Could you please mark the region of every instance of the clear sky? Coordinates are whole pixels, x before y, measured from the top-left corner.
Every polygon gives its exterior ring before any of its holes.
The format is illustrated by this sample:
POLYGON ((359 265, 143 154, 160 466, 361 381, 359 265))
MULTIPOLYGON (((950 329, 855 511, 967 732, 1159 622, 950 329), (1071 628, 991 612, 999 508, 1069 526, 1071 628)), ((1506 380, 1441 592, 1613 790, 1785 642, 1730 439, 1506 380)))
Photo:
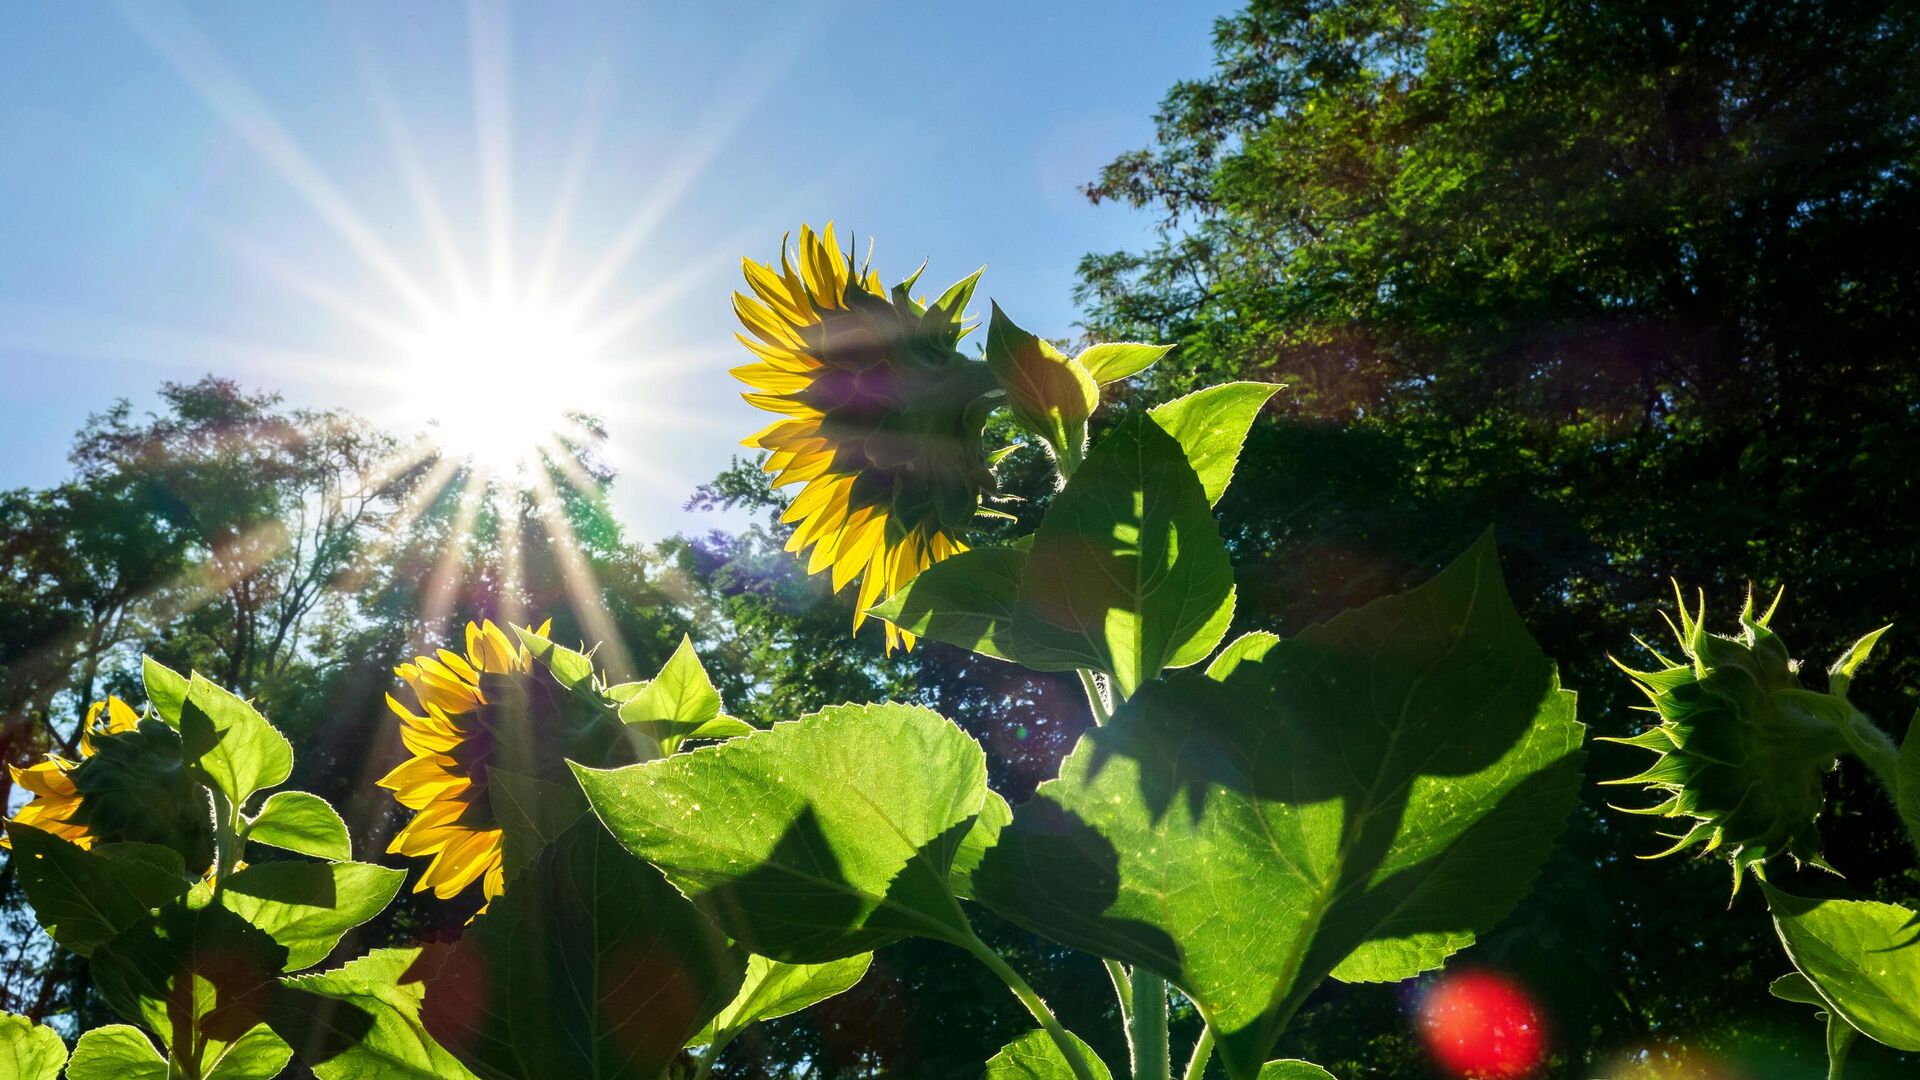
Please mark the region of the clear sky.
POLYGON ((74 430, 118 396, 149 407, 158 384, 217 372, 307 406, 352 408, 404 433, 472 386, 441 398, 406 344, 462 306, 539 308, 596 340, 595 380, 577 402, 609 419, 622 515, 646 536, 691 525, 677 509, 692 486, 717 471, 762 418, 739 400, 727 368, 743 361, 729 305, 741 254, 775 258, 783 231, 831 218, 875 242, 875 264, 890 282, 927 258, 934 288, 987 263, 981 291, 1038 334, 1073 333, 1072 271, 1082 253, 1141 244, 1151 221, 1126 207, 1090 207, 1075 189, 1116 154, 1148 143, 1153 109, 1173 82, 1208 70, 1212 21, 1228 3, 1031 2, 969 5, 905 3, 306 3, 20 0, 0 16, 0 486, 57 482, 74 430))

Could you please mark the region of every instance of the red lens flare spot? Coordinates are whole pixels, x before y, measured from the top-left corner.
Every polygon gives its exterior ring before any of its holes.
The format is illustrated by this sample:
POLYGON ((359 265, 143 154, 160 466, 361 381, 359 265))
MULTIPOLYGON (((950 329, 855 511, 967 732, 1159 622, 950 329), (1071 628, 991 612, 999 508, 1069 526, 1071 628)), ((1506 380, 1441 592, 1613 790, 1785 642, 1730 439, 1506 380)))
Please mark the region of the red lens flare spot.
POLYGON ((1445 1071, 1468 1080, 1514 1080, 1534 1074, 1545 1056, 1546 1042, 1543 1017, 1528 993, 1512 979, 1488 971, 1464 971, 1444 976, 1427 991, 1420 1004, 1420 1025, 1429 1051, 1445 1071))

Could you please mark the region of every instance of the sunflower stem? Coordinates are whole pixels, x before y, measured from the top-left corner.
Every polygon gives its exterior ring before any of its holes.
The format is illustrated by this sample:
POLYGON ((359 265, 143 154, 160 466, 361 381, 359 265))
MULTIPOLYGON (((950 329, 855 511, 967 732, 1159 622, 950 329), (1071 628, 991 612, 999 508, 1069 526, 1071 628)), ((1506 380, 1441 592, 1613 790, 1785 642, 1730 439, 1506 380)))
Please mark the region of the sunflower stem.
POLYGON ((1201 1080, 1211 1056, 1214 1042, 1214 1036, 1210 1026, 1203 1025, 1202 1031, 1194 1047, 1188 1064, 1183 1074, 1183 1080, 1201 1080))
POLYGON ((1131 978, 1134 1007, 1130 1041, 1133 1047, 1134 1080, 1170 1080, 1171 1066, 1168 1038, 1168 996, 1164 979, 1137 964, 1132 969, 1131 978))
POLYGON ((997 953, 978 938, 977 934, 968 933, 967 937, 955 940, 1004 982, 1056 1044, 1077 1080, 1098 1080, 1086 1059, 1080 1043, 1064 1028, 1044 1001, 1022 977, 997 953))
POLYGON ((1096 726, 1103 726, 1112 718, 1105 693, 1100 685, 1098 677, 1095 673, 1086 669, 1075 669, 1087 697, 1092 715, 1096 726))
POLYGON ((215 828, 214 844, 215 848, 214 883, 216 888, 223 886, 239 860, 243 839, 237 821, 237 809, 222 791, 214 787, 211 791, 214 806, 215 828))

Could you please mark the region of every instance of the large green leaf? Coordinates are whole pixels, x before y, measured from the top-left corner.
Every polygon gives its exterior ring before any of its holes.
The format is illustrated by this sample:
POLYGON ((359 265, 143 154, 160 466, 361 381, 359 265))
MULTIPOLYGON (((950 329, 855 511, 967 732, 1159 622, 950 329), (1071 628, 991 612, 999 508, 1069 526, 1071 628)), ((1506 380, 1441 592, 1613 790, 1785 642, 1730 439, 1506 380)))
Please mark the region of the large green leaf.
POLYGON ((331 805, 317 795, 298 791, 282 791, 270 795, 246 829, 246 840, 324 859, 346 860, 351 858, 351 840, 345 823, 331 805))
POLYGON ((1348 613, 1263 650, 1245 650, 1221 681, 1190 671, 1147 684, 1104 727, 1089 730, 1052 780, 1021 808, 972 876, 976 897, 1012 920, 1068 945, 1156 970, 1182 988, 1216 1031, 1222 1060, 1233 1078, 1254 1077, 1292 1012, 1324 977, 1393 981, 1433 967, 1499 919, 1523 895, 1576 800, 1582 728, 1573 718, 1573 698, 1522 626, 1500 581, 1494 547, 1485 540, 1425 586, 1348 613))
POLYGON ((77 1041, 66 1071, 66 1080, 168 1080, 167 1062, 155 1049, 145 1033, 128 1024, 109 1024, 82 1033, 77 1041))
POLYGON ((323 1080, 471 1080, 473 1074, 428 1033, 420 1017, 424 983, 406 979, 421 949, 378 949, 337 969, 315 974, 282 978, 270 1020, 276 1032, 293 1047, 296 1056, 323 1080))
POLYGON ((1181 445, 1201 483, 1209 505, 1217 503, 1229 485, 1248 431, 1265 403, 1281 388, 1273 383, 1237 382, 1213 386, 1154 407, 1149 413, 1151 419, 1181 445))
POLYGON ((1806 899, 1763 885, 1778 933, 1794 966, 1809 980, 1830 1008, 1867 1036, 1899 1050, 1920 1050, 1920 914, 1898 905, 1866 901, 1806 899))
POLYGON ((217 895, 220 904, 269 936, 287 951, 282 968, 292 972, 321 962, 347 931, 377 915, 393 899, 406 875, 400 870, 353 862, 322 863, 285 861, 254 864, 229 877, 217 895))
POLYGON ((282 784, 292 772, 292 745, 247 701, 197 675, 192 677, 179 722, 187 770, 201 782, 225 794, 236 807, 243 806, 255 792, 282 784))
MULTIPOLYGON (((1021 1036, 1005 1046, 986 1063, 984 1080, 1075 1080, 1076 1076, 1057 1043, 1045 1031, 1036 1029, 1021 1036)), ((1108 1067, 1083 1040, 1069 1033, 1090 1066, 1096 1080, 1109 1080, 1111 1073, 1108 1067)))
POLYGON ((740 984, 746 959, 652 868, 621 850, 593 818, 584 818, 524 870, 428 975, 421 1018, 437 1040, 481 1077, 544 1080, 550 1077, 655 1080, 696 1032, 732 999, 740 984))
POLYGON ((146 844, 104 844, 88 850, 46 832, 17 824, 8 826, 14 849, 13 864, 38 922, 57 943, 83 956, 90 956, 97 947, 148 916, 150 910, 187 891, 183 859, 172 849, 146 844))
POLYGON ((174 1056, 197 1060, 203 1070, 252 1031, 263 1018, 264 992, 285 964, 287 949, 214 899, 212 889, 201 884, 95 950, 90 968, 103 997, 115 1010, 158 1034, 174 1056))
POLYGON ((23 1016, 0 1012, 0 1080, 57 1080, 67 1059, 66 1045, 55 1031, 23 1016))
POLYGON ((948 884, 955 853, 986 797, 984 755, 975 741, 939 715, 921 707, 886 704, 834 707, 753 735, 627 768, 603 771, 575 767, 588 799, 614 836, 635 853, 653 863, 746 949, 791 963, 820 963, 871 950, 912 933, 953 940, 971 937, 948 884))
POLYGON ((1144 417, 1127 418, 1095 447, 1067 486, 1055 498, 1037 532, 1021 578, 1017 627, 1035 644, 1111 674, 1123 698, 1164 669, 1202 661, 1218 643, 1232 618, 1234 591, 1232 568, 1199 479, 1176 439, 1144 417))
POLYGON ((973 899, 972 874, 984 857, 987 851, 997 843, 1000 833, 1012 820, 1013 812, 1006 800, 995 791, 988 789, 980 812, 963 838, 955 853, 949 875, 949 886, 957 897, 973 899))
POLYGON ((724 1046, 753 1023, 789 1015, 853 988, 865 975, 873 958, 869 952, 822 964, 788 964, 758 955, 749 956, 742 984, 734 999, 698 1033, 688 1041, 688 1045, 724 1046))

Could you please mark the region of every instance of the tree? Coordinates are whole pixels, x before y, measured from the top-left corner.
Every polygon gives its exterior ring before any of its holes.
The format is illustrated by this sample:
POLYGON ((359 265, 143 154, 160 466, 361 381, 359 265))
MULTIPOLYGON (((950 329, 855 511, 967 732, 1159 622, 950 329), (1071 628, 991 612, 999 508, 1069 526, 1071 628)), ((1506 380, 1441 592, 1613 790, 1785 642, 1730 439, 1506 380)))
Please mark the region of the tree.
MULTIPOLYGON (((1240 568, 1243 619, 1285 633, 1417 577, 1491 521, 1525 615, 1600 735, 1633 731, 1631 689, 1599 659, 1634 649, 1622 628, 1653 623, 1669 577, 1705 589, 1727 618, 1747 583, 1789 587, 1783 617, 1822 665, 1863 629, 1911 617, 1920 490, 1905 463, 1920 455, 1920 344, 1911 299, 1920 280, 1920 193, 1917 189, 1920 24, 1904 5, 1598 2, 1404 4, 1262 0, 1217 24, 1215 72, 1173 88, 1160 112, 1154 147, 1116 159, 1087 192, 1157 213, 1162 237, 1151 250, 1090 255, 1081 266, 1089 336, 1181 342, 1142 394, 1155 396, 1232 374, 1287 383, 1221 509, 1240 568)), ((1707 929, 1727 903, 1724 876, 1628 858, 1651 849, 1651 832, 1600 807, 1596 796, 1537 894, 1478 955, 1530 974, 1550 999, 1569 1076, 1623 1045, 1711 1048, 1733 1056, 1777 1050, 1791 1014, 1750 991, 1752 977, 1779 973, 1765 943, 1707 929)), ((1405 1019, 1392 999, 1355 987, 1325 997, 1305 1051, 1331 1067, 1422 1075, 1407 1038, 1405 1019)), ((1882 887, 1913 869, 1898 840, 1847 820, 1847 807, 1882 798, 1859 775, 1846 775, 1827 854, 1856 887, 1882 887)), ((1920 653, 1896 645, 1875 671, 1865 707, 1884 722, 1904 719, 1920 653)), ((1627 775, 1634 761, 1600 750, 1592 777, 1627 775)))

